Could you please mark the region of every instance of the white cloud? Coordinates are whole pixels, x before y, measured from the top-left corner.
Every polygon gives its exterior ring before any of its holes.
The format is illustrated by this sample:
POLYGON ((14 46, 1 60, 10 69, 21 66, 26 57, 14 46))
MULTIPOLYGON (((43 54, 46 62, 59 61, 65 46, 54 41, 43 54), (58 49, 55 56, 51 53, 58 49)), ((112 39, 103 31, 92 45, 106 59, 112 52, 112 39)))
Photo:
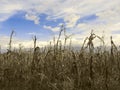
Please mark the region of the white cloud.
POLYGON ((60 30, 60 27, 53 27, 44 25, 43 28, 49 30, 54 31, 52 32, 56 32, 60 30))
POLYGON ((20 4, 19 2, 14 2, 15 0, 13 2, 8 0, 0 0, 0 6, 2 7, 0 8, 0 22, 7 20, 9 18, 18 12, 16 11, 23 10, 23 8, 22 8, 22 4, 20 4), (13 3, 14 2, 14 3, 13 3))
POLYGON ((73 14, 72 16, 72 14, 64 18, 64 22, 65 21, 68 28, 71 28, 75 26, 77 22, 78 19, 79 21, 80 16, 78 15, 73 14))
POLYGON ((42 35, 42 34, 34 32, 29 32, 31 33, 27 33, 27 35, 34 35, 32 36, 36 35, 38 35, 36 36, 42 35))
POLYGON ((106 23, 113 23, 120 22, 120 16, 119 18, 120 12, 120 5, 119 7, 117 6, 114 8, 113 8, 100 12, 99 12, 95 14, 99 17, 99 21, 104 21, 106 23))
POLYGON ((28 20, 34 21, 35 24, 39 24, 40 22, 39 23, 40 18, 39 17, 35 15, 33 15, 29 14, 31 15, 27 14, 26 13, 25 18, 28 20))

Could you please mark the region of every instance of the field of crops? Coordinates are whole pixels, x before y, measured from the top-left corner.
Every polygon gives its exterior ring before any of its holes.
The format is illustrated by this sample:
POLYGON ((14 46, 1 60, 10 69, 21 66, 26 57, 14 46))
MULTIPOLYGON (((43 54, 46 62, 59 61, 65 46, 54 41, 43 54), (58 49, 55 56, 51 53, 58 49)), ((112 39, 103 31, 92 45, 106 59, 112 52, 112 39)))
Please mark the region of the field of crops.
POLYGON ((61 30, 59 36, 57 40, 52 47, 51 44, 47 47, 42 48, 36 47, 36 36, 34 39, 34 50, 30 50, 26 51, 21 49, 17 50, 11 51, 12 45, 11 47, 12 39, 12 32, 11 35, 9 46, 10 46, 7 53, 1 53, 0 56, 0 90, 120 90, 120 53, 119 49, 114 43, 111 36, 111 45, 110 50, 107 50, 104 45, 104 41, 98 36, 91 32, 90 36, 84 40, 84 42, 82 46, 79 50, 74 50, 71 43, 69 46, 65 47, 65 44, 67 42, 67 38, 65 38, 65 42, 63 45, 61 44, 59 38, 60 40, 61 33, 64 30, 61 30), (103 46, 99 47, 94 47, 94 43, 93 42, 94 38, 98 38, 103 42, 103 46))

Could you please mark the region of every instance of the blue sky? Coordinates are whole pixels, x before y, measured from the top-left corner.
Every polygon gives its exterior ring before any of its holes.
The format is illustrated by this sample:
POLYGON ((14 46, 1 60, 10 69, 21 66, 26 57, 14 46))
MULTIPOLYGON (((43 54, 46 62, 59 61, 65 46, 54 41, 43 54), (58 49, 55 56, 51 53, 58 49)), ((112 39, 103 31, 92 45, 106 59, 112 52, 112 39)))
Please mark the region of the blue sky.
POLYGON ((118 40, 120 39, 120 16, 119 18, 120 12, 120 5, 119 7, 120 0, 109 0, 95 0, 97 1, 89 0, 39 0, 26 0, 26 3, 24 3, 24 0, 10 0, 12 1, 6 0, 0 0, 0 7, 1 5, 0 12, 0 35, 1 41, 0 39, 0 44, 3 48, 7 48, 8 41, 9 37, 11 31, 14 30, 15 32, 13 43, 13 46, 17 48, 20 43, 25 47, 32 47, 32 38, 35 34, 38 38, 38 44, 39 46, 41 42, 43 47, 43 45, 45 45, 52 40, 54 36, 58 37, 57 36, 60 29, 60 24, 64 24, 67 30, 68 35, 73 33, 74 34, 75 34, 72 38, 73 45, 80 45, 82 44, 85 37, 89 36, 91 29, 95 29, 94 30, 95 33, 102 36, 103 35, 103 31, 105 32, 105 36, 106 44, 107 46, 109 44, 109 40, 108 40, 111 35, 113 36, 116 43, 119 44, 118 40), (5 42, 4 44, 2 43, 5 42))

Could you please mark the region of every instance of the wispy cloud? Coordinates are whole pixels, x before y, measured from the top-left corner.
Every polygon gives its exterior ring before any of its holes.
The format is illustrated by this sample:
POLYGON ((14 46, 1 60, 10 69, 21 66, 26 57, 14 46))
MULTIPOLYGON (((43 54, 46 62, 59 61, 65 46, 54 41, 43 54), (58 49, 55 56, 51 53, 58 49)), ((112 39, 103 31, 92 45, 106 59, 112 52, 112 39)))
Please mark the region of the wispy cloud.
POLYGON ((54 32, 58 32, 60 29, 60 27, 53 27, 45 25, 44 24, 43 28, 48 30, 52 30, 54 32))
POLYGON ((40 22, 40 18, 39 17, 35 15, 33 15, 29 14, 31 15, 27 14, 26 13, 25 18, 28 20, 34 21, 35 24, 39 24, 40 22))
POLYGON ((29 35, 33 35, 34 36, 35 35, 40 36, 38 35, 42 35, 42 34, 34 32, 30 32, 26 34, 29 35))

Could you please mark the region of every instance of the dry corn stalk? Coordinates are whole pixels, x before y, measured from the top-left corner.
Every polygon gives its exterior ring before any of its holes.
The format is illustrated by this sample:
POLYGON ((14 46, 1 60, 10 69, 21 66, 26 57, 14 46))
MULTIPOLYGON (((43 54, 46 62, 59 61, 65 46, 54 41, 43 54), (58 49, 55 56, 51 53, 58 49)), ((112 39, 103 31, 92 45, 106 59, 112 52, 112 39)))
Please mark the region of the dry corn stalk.
POLYGON ((117 48, 112 39, 112 36, 110 37, 111 41, 111 55, 113 55, 114 51, 118 51, 117 48))
POLYGON ((90 36, 89 37, 85 37, 87 38, 85 39, 81 49, 82 51, 84 48, 84 46, 87 40, 88 40, 87 45, 85 48, 85 49, 88 48, 89 48, 89 51, 92 52, 93 52, 94 48, 93 40, 96 38, 100 39, 103 43, 104 46, 104 40, 100 37, 92 32, 94 31, 92 29, 90 36))
POLYGON ((64 29, 64 24, 63 26, 62 24, 61 29, 59 33, 59 35, 57 41, 56 47, 58 48, 58 44, 62 33, 63 30, 64 32, 65 27, 64 29))
POLYGON ((34 50, 36 48, 36 44, 37 38, 36 36, 33 37, 34 45, 34 50))
POLYGON ((9 47, 9 51, 11 51, 12 45, 12 39, 14 32, 14 31, 13 29, 10 36, 9 47))

